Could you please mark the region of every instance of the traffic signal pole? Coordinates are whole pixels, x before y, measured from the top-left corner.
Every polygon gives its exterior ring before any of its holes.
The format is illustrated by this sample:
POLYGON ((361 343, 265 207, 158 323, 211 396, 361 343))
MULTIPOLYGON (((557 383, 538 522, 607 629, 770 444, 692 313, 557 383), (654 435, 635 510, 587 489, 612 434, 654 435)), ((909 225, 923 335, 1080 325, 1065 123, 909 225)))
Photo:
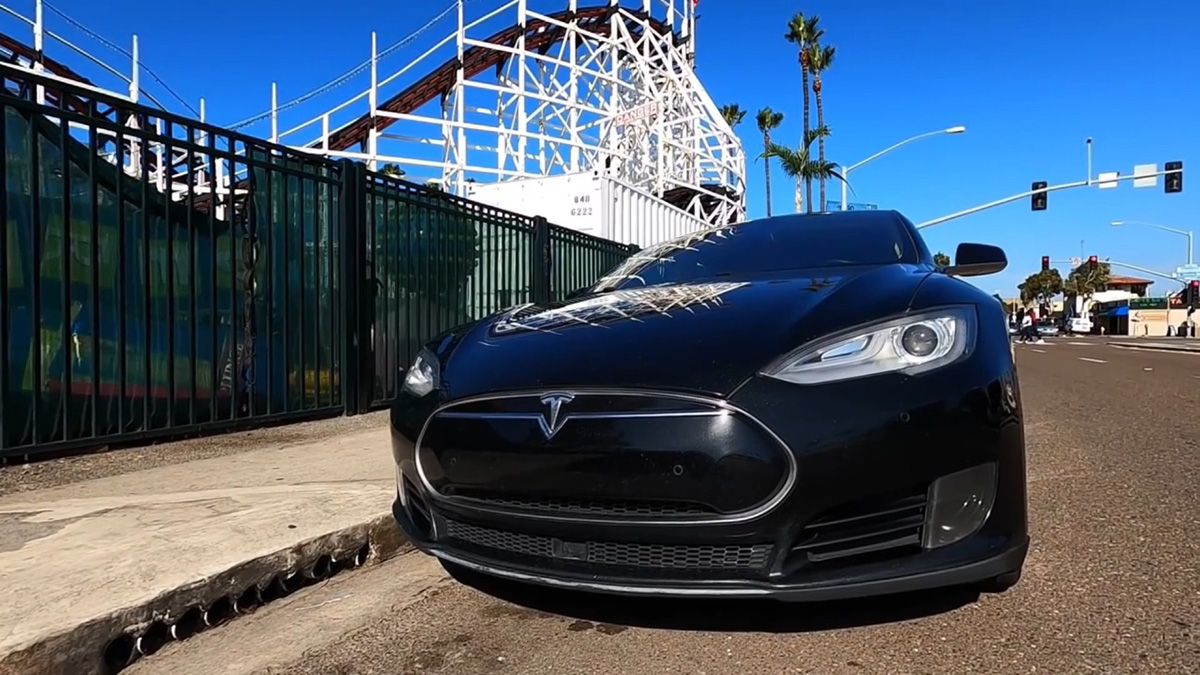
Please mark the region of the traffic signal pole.
POLYGON ((1140 175, 1117 176, 1110 178, 1105 178, 1102 182, 1098 179, 1090 179, 1070 182, 1034 190, 1030 190, 951 214, 920 223, 916 228, 921 229, 926 228, 1016 201, 1029 198, 1037 194, 1082 187, 1097 185, 1101 182, 1105 183, 1129 180, 1144 179, 1154 177, 1178 174, 1181 170, 1171 169, 1140 175))
MULTIPOLYGON (((1186 286, 1187 282, 1180 279, 1161 272, 1131 264, 1106 259, 1097 261, 1101 264, 1106 264, 1113 266, 1126 268, 1162 278, 1168 280, 1182 283, 1186 286)), ((1074 264, 1069 260, 1052 260, 1051 262, 1055 264, 1074 264)))

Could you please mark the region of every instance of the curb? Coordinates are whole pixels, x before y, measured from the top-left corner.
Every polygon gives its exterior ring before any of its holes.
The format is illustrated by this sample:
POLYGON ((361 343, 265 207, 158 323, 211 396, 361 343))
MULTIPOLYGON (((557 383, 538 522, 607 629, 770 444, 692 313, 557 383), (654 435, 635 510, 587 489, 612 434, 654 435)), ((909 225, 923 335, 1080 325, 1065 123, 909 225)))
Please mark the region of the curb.
POLYGON ((1129 344, 1109 342, 1107 346, 1123 349, 1168 352, 1177 353, 1200 354, 1200 349, 1193 349, 1185 347, 1172 347, 1152 345, 1145 345, 1129 344))
POLYGON ((211 625, 218 625, 311 583, 318 582, 344 569, 382 562, 411 547, 396 526, 390 510, 367 521, 297 543, 264 556, 239 563, 218 574, 167 591, 145 603, 115 609, 105 616, 45 638, 28 648, 0 656, 0 675, 112 675, 174 639, 183 639, 211 625))

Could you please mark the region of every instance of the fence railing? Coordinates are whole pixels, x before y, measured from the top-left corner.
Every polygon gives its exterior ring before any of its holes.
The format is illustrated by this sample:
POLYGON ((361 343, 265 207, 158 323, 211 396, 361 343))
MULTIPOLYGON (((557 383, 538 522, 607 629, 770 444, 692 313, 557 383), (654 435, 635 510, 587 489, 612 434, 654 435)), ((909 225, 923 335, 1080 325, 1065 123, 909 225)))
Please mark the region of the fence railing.
POLYGON ((1 210, 5 225, 0 240, 0 414, 0 458, 127 443, 145 439, 363 412, 388 405, 398 391, 404 368, 422 344, 447 329, 521 302, 549 302, 592 282, 631 253, 628 247, 373 172, 358 163, 335 162, 16 69, 3 68, 4 90, 0 92, 1 210), (47 105, 38 105, 31 92, 40 84, 47 93, 47 105))

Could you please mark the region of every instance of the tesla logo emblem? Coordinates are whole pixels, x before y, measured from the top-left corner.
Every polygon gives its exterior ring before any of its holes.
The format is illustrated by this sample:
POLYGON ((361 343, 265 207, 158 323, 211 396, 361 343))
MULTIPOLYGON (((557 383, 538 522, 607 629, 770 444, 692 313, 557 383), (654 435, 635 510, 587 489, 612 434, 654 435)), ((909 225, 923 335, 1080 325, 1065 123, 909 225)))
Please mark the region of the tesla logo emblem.
POLYGON ((547 414, 538 418, 539 425, 546 439, 549 440, 560 431, 568 418, 562 414, 562 407, 574 399, 573 395, 565 393, 555 393, 542 396, 539 401, 548 408, 547 414))

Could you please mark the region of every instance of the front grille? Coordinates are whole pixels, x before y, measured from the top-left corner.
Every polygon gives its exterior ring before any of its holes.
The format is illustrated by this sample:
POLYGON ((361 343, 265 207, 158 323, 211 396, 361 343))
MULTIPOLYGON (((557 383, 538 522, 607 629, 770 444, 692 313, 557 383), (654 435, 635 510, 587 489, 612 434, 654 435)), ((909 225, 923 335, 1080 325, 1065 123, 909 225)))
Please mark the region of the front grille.
POLYGON ((702 505, 684 502, 671 502, 580 499, 545 497, 504 497, 476 494, 462 495, 468 499, 495 508, 542 512, 569 515, 587 515, 635 518, 670 517, 682 516, 697 517, 716 515, 715 511, 702 505))
POLYGON ((518 533, 483 527, 447 519, 447 537, 472 546, 534 557, 553 558, 596 565, 653 569, 730 570, 758 570, 767 567, 772 549, 771 544, 716 546, 712 545, 675 545, 610 542, 571 542, 566 544, 551 537, 518 533), (555 555, 564 550, 570 551, 571 555, 555 555))
POLYGON ((908 493, 860 502, 825 512, 812 521, 804 528, 792 550, 793 554, 803 554, 809 562, 817 563, 838 559, 876 555, 894 555, 920 546, 926 506, 926 492, 914 490, 908 493))

